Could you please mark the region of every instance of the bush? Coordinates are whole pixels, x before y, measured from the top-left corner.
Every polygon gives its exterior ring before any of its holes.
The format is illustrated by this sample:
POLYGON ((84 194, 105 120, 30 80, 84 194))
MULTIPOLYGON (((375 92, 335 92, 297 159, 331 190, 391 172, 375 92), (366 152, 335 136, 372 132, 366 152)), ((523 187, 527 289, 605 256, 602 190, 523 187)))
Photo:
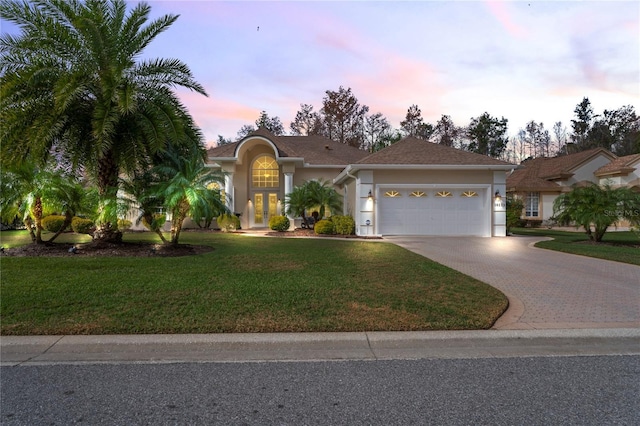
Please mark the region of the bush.
POLYGON ((520 199, 508 197, 507 199, 506 212, 506 232, 509 233, 511 229, 515 227, 519 227, 523 226, 523 222, 521 218, 522 212, 524 205, 523 201, 520 199))
POLYGON ((332 221, 328 220, 320 220, 320 221, 316 223, 314 229, 316 234, 329 234, 329 235, 334 233, 334 225, 332 221))
POLYGON ((58 232, 64 226, 65 217, 60 215, 50 215, 42 218, 42 228, 50 232, 58 232))
POLYGON ((124 231, 125 231, 131 228, 132 224, 133 223, 129 220, 125 219, 118 219, 117 223, 118 227, 119 230, 124 231))
POLYGON ((290 222, 288 218, 285 216, 272 216, 269 220, 269 227, 271 230, 283 232, 288 230, 290 226, 290 222))
POLYGON ((355 223, 354 219, 350 216, 335 215, 330 217, 330 220, 333 222, 334 226, 335 233, 341 235, 351 235, 355 233, 355 223))
POLYGON ((223 232, 227 232, 234 231, 240 228, 240 221, 238 217, 234 215, 228 214, 221 214, 217 219, 218 225, 223 232))
POLYGON ((71 225, 73 231, 80 234, 89 234, 93 233, 94 229, 94 222, 89 219, 82 218, 78 217, 73 217, 71 225))

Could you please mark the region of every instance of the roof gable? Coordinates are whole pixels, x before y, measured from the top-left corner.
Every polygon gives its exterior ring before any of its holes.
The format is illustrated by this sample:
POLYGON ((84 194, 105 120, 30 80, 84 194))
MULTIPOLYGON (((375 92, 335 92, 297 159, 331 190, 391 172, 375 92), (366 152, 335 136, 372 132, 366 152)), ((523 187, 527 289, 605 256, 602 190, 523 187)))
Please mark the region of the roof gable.
POLYGON ((617 158, 606 165, 596 170, 595 173, 596 176, 602 176, 616 174, 624 174, 631 173, 640 162, 640 154, 633 154, 631 155, 625 156, 617 158))
POLYGON ((602 155, 612 160, 616 157, 610 152, 603 148, 596 148, 572 154, 551 158, 543 157, 527 160, 521 163, 522 168, 515 170, 511 175, 507 177, 507 188, 510 190, 528 190, 533 191, 554 190, 559 191, 562 187, 553 181, 558 180, 566 180, 573 176, 575 171, 585 164, 602 155))
POLYGON ((357 148, 331 140, 319 135, 305 136, 277 136, 265 129, 261 128, 245 137, 240 141, 212 148, 207 151, 210 159, 225 158, 233 158, 237 156, 237 149, 244 142, 258 136, 268 140, 277 148, 279 158, 290 158, 303 159, 304 163, 313 165, 344 166, 358 161, 369 154, 357 148))
POLYGON ((413 137, 409 136, 379 151, 368 156, 356 164, 385 165, 467 165, 471 166, 482 165, 490 166, 495 165, 503 166, 511 164, 494 158, 479 154, 461 150, 443 145, 437 144, 413 137))

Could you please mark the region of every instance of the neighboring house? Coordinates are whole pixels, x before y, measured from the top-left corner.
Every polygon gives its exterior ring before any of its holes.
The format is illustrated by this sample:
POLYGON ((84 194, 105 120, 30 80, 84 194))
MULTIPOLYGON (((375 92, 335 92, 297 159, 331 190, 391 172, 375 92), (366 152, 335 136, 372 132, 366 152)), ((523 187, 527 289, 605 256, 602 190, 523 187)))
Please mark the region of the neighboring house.
POLYGON ((604 168, 616 159, 615 155, 603 148, 597 148, 586 151, 552 158, 543 157, 524 161, 521 166, 507 177, 507 193, 523 199, 524 209, 522 218, 532 221, 540 221, 549 219, 553 214, 553 204, 555 200, 561 193, 570 191, 573 185, 587 182, 600 183, 600 179, 596 172, 604 168))
POLYGON ((208 149, 209 165, 226 173, 224 189, 230 210, 240 214, 242 229, 268 227, 268 217, 282 213, 285 196, 306 180, 323 179, 333 183, 334 187, 344 198, 344 214, 354 216, 357 235, 453 235, 506 236, 504 202, 506 174, 518 166, 491 158, 409 137, 373 154, 318 136, 276 136, 262 128, 238 142, 208 149))
POLYGON ((606 165, 596 170, 595 175, 599 180, 599 184, 609 184, 613 187, 620 187, 624 186, 629 187, 635 191, 640 193, 640 153, 617 158, 606 165))

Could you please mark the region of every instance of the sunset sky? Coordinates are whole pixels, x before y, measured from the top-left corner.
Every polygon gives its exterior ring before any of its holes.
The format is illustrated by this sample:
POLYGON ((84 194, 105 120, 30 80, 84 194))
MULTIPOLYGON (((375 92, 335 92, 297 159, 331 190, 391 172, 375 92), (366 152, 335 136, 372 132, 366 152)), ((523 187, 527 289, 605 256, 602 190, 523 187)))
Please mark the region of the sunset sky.
POLYGON ((280 118, 286 130, 303 102, 319 110, 326 90, 350 87, 360 103, 370 106, 370 113, 382 112, 396 129, 411 104, 418 104, 426 121, 434 124, 443 114, 450 115, 457 125, 466 125, 484 112, 509 119, 509 133, 513 135, 529 121, 542 122, 550 132, 555 122, 560 120, 569 130, 574 108, 586 95, 597 113, 631 104, 640 111, 640 2, 636 1, 395 1, 276 2, 214 1, 156 1, 151 1, 153 18, 167 13, 180 14, 179 20, 148 47, 145 57, 175 57, 188 64, 210 97, 180 91, 180 96, 204 132, 208 144, 212 144, 219 134, 233 139, 242 125, 254 123, 261 110, 280 118))

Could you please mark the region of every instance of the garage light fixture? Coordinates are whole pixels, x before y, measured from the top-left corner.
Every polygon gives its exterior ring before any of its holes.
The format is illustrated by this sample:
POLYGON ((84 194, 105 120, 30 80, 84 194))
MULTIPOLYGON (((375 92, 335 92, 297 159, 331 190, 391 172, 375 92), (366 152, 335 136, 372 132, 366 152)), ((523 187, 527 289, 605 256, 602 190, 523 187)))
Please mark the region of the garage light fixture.
POLYGON ((496 191, 494 195, 495 195, 495 199, 498 201, 501 200, 502 197, 499 190, 497 191, 496 191))
POLYGON ((372 192, 373 191, 369 190, 368 195, 368 200, 372 200, 373 198, 372 192))

